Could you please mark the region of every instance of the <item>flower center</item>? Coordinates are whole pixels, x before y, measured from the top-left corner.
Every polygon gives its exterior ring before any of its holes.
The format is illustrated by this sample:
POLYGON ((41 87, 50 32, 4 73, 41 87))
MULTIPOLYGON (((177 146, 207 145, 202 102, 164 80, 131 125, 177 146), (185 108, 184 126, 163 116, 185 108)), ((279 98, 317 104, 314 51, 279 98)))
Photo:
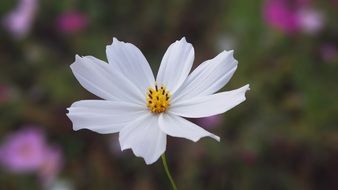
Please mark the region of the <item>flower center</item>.
POLYGON ((152 113, 161 113, 166 111, 170 105, 170 93, 162 84, 159 88, 156 83, 155 85, 155 89, 151 87, 148 88, 146 99, 147 101, 147 106, 152 113))

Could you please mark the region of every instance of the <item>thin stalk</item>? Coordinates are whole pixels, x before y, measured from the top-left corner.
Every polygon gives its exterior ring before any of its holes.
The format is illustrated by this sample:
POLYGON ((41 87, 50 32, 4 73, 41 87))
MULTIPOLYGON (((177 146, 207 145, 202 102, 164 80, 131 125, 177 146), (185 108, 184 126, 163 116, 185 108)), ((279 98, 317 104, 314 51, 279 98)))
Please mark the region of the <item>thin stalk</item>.
POLYGON ((163 155, 161 156, 163 165, 168 178, 171 184, 173 190, 177 190, 177 188, 173 179, 171 175, 168 167, 166 158, 165 154, 161 154, 163 155))

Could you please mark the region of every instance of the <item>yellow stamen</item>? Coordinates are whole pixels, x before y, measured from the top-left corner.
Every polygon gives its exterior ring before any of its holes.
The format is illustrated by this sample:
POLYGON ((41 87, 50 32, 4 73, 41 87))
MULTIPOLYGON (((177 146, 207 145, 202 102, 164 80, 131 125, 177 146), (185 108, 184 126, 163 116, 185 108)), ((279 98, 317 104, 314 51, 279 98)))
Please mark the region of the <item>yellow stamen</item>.
POLYGON ((146 96, 147 106, 152 113, 160 113, 165 112, 168 108, 170 104, 170 96, 171 96, 168 90, 162 85, 160 87, 155 84, 155 89, 151 87, 148 88, 146 96))

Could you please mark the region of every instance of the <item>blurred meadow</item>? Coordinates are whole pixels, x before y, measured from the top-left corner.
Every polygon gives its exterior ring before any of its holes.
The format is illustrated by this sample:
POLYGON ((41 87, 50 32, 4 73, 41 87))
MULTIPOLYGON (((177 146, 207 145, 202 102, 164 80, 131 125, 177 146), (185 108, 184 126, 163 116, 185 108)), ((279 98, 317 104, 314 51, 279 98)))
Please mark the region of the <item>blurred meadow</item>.
POLYGON ((77 189, 125 189, 138 190, 171 189, 160 160, 149 166, 129 150, 121 152, 117 134, 101 135, 87 130, 73 131, 71 122, 66 115, 66 108, 76 101, 84 99, 99 99, 82 88, 74 77, 69 66, 75 59, 75 55, 91 55, 106 61, 105 47, 112 43, 113 37, 135 44, 144 54, 156 75, 163 54, 171 43, 185 36, 195 49, 194 67, 224 50, 234 49, 236 58, 239 62, 238 69, 224 90, 231 90, 249 83, 251 88, 246 101, 222 115, 192 120, 222 138, 220 143, 206 137, 196 143, 183 139, 169 137, 166 153, 171 171, 179 189, 276 190, 329 190, 338 188, 338 0, 208 0, 137 1, 125 0, 70 1, 64 0, 1 0, 0 7, 0 188, 5 190, 54 189, 68 190, 77 189))

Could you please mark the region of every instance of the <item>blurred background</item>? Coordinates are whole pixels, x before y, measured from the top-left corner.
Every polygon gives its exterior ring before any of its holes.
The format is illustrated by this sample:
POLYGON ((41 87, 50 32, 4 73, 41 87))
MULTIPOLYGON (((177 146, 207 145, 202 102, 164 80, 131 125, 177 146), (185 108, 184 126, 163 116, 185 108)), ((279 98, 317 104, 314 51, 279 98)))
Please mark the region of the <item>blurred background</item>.
POLYGON ((171 171, 179 189, 220 189, 235 190, 240 189, 281 190, 288 189, 307 190, 318 189, 323 190, 338 189, 338 9, 338 0, 226 0, 178 0, 166 1, 96 0, 56 0, 52 1, 32 0, 1 0, 0 7, 0 189, 57 189, 61 190, 84 189, 127 189, 136 190, 171 189, 163 169, 161 160, 148 167, 141 158, 135 157, 131 151, 120 151, 117 135, 102 135, 86 130, 72 132, 71 123, 64 113, 73 101, 97 98, 81 87, 71 72, 69 65, 75 60, 75 54, 92 55, 106 61, 105 46, 111 43, 113 37, 132 43, 140 48, 156 73, 163 55, 169 44, 184 36, 195 46, 195 67, 203 61, 214 57, 223 50, 234 49, 239 66, 231 81, 225 86, 224 90, 231 90, 249 83, 251 87, 245 102, 222 115, 194 120, 198 124, 221 137, 220 144, 208 137, 196 143, 182 139, 168 137, 167 155, 171 171))

